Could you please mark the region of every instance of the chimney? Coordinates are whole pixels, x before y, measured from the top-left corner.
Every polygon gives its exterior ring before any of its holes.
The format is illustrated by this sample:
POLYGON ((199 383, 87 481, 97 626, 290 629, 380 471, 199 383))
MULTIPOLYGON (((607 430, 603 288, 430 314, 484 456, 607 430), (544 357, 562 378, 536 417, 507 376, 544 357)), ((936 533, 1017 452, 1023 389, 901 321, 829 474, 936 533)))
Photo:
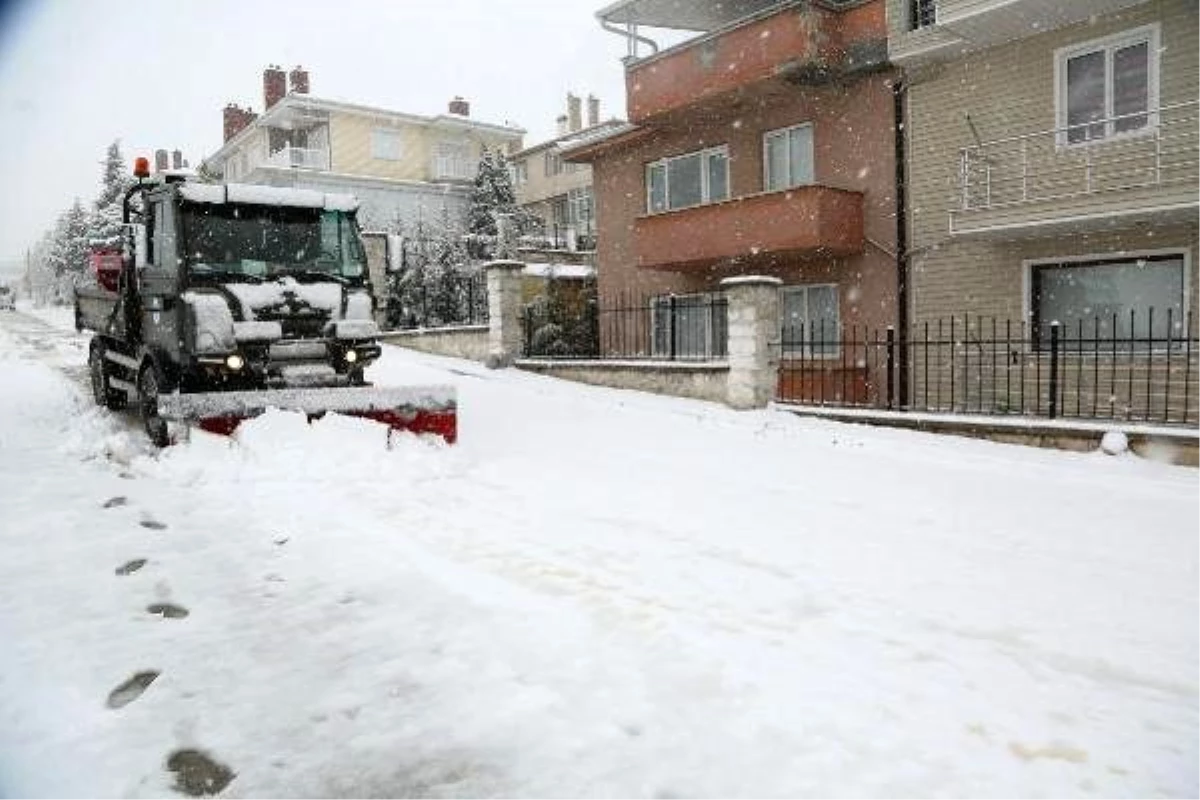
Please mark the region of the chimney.
POLYGON ((309 76, 309 72, 298 65, 289 72, 290 92, 298 94, 309 94, 310 89, 309 76))
POLYGON ((182 152, 178 149, 174 149, 171 154, 172 158, 172 169, 178 170, 183 168, 184 164, 183 165, 182 152))
POLYGON ((593 95, 589 94, 587 101, 587 124, 589 128, 599 124, 600 108, 600 100, 593 95))
POLYGON ((568 119, 566 115, 561 115, 556 119, 557 131, 557 135, 561 137, 567 134, 567 129, 568 119))
POLYGON ((287 91, 286 83, 287 77, 283 70, 277 65, 270 65, 263 72, 264 110, 268 110, 286 95, 287 91))
POLYGON ((157 149, 155 152, 155 172, 162 172, 168 169, 168 151, 164 149, 157 149))
POLYGON ((257 115, 252 112, 249 108, 243 109, 235 104, 230 103, 223 109, 223 141, 227 142, 256 119, 257 115))
POLYGON ((568 128, 569 132, 576 132, 582 128, 581 109, 581 98, 569 92, 567 96, 568 110, 568 128))
POLYGON ((449 103, 448 108, 450 114, 466 117, 468 117, 470 109, 469 102, 459 96, 455 96, 449 103))

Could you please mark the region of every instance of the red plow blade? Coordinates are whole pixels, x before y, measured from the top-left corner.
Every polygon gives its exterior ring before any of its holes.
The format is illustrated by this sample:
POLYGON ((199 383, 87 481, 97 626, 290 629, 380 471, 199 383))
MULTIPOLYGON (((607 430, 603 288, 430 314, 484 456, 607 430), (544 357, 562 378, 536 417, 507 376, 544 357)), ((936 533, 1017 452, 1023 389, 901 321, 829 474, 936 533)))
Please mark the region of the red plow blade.
POLYGON ((159 397, 158 412, 164 419, 196 425, 206 431, 222 435, 231 435, 243 421, 259 415, 269 408, 305 413, 311 422, 329 412, 369 419, 387 426, 390 431, 435 435, 452 444, 457 440, 457 406, 455 389, 449 386, 379 388, 373 387, 285 389, 244 392, 218 392, 198 394, 172 394, 159 397))

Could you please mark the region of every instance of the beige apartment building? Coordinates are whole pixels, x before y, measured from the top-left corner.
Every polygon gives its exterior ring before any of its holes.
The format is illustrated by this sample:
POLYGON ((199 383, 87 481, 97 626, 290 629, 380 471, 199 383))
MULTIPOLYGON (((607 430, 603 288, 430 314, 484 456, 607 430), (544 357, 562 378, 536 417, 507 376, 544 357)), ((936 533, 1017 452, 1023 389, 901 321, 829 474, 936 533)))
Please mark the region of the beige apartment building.
POLYGON ((445 114, 425 116, 312 96, 308 72, 298 67, 287 73, 273 65, 263 72, 263 114, 231 104, 223 110, 223 145, 204 161, 204 168, 228 181, 352 193, 360 199, 360 218, 365 227, 384 226, 398 219, 411 222, 420 217, 437 218, 445 212, 456 218, 464 214, 483 148, 513 153, 521 149, 524 130, 511 125, 488 123, 471 118, 469 102, 454 97, 445 114))
POLYGON ((1045 339, 1050 322, 1104 341, 1133 335, 1159 339, 1184 334, 1184 317, 1195 310, 1198 238, 1197 102, 1198 90, 1197 3, 1187 0, 888 0, 889 57, 904 73, 909 328, 918 339, 923 325, 966 314, 986 325, 989 317, 1026 324, 1033 340, 1045 339))
POLYGON ((510 155, 510 163, 517 203, 538 222, 525 240, 543 250, 566 250, 592 253, 596 246, 595 207, 591 165, 564 161, 561 151, 576 142, 602 134, 622 124, 619 120, 600 121, 600 101, 592 95, 587 98, 587 119, 583 121, 583 99, 573 94, 567 94, 567 113, 557 119, 557 136, 510 155))

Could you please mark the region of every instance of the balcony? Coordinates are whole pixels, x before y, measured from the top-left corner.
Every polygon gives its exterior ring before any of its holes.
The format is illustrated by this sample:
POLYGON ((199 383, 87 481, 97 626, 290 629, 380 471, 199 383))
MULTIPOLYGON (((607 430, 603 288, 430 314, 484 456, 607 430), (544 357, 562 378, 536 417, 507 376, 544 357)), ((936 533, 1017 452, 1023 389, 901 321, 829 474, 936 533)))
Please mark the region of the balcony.
POLYGON ((765 81, 782 80, 798 83, 822 83, 846 72, 877 67, 886 61, 886 23, 883 2, 872 2, 844 10, 831 10, 816 4, 790 3, 768 9, 644 59, 630 62, 626 74, 629 121, 640 124, 651 118, 722 96, 765 81))
POLYGON ((1011 235, 1085 231, 1144 221, 1195 220, 1200 172, 1197 101, 1160 107, 1147 113, 1098 120, 1072 129, 1059 128, 993 140, 959 150, 957 205, 949 211, 951 235, 963 236, 1011 235))
POLYGON ((302 169, 328 171, 330 167, 329 151, 319 148, 305 148, 286 146, 270 154, 263 165, 270 167, 302 169))
POLYGON ((804 186, 781 191, 753 195, 727 201, 641 217, 634 221, 634 244, 638 266, 644 268, 702 267, 722 261, 736 260, 750 263, 775 255, 814 256, 842 256, 861 252, 863 248, 863 203, 861 193, 821 186, 804 186))
POLYGON ((899 0, 903 13, 889 41, 889 56, 894 63, 910 68, 922 64, 955 57, 999 44, 1075 24, 1141 4, 1144 0, 983 0, 899 0), (1037 29, 1030 28, 1030 20, 1039 20, 1037 29))

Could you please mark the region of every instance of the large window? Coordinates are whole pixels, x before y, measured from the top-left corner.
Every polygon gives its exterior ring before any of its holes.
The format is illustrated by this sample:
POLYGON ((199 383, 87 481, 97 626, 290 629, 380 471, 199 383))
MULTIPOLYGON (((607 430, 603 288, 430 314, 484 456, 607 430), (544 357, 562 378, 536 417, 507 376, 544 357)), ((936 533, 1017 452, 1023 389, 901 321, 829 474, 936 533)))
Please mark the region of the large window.
POLYGON ((401 131, 384 128, 376 128, 371 131, 371 152, 372 158, 382 160, 399 160, 401 156, 401 131))
POLYGON ((838 286, 834 285, 786 286, 781 292, 781 303, 782 351, 784 355, 799 358, 836 358, 839 354, 840 323, 838 286))
POLYGON ((1061 129, 1059 144, 1075 144, 1149 129, 1154 123, 1152 112, 1157 105, 1159 28, 1155 24, 1111 37, 1060 50, 1056 52, 1057 106, 1057 127, 1061 129))
POLYGON ((594 228, 594 207, 592 187, 589 186, 570 190, 567 195, 568 213, 569 224, 575 226, 577 234, 589 234, 594 228))
POLYGON ((776 191, 796 186, 812 184, 814 179, 813 130, 812 124, 807 123, 779 130, 769 132, 764 135, 764 187, 766 191, 776 191))
POLYGON ((1045 347, 1050 342, 1050 325, 1059 322, 1062 337, 1078 338, 1080 322, 1085 337, 1108 341, 1160 339, 1165 343, 1168 333, 1175 339, 1183 335, 1185 266, 1183 254, 1158 254, 1086 261, 1035 263, 1030 268, 1031 310, 1035 335, 1040 346, 1045 347))
POLYGON ((435 174, 437 178, 469 179, 474 177, 477 164, 470 156, 468 145, 464 143, 450 142, 443 141, 437 144, 435 155, 435 174))
POLYGON ((726 200, 729 196, 728 159, 728 147, 720 146, 651 163, 646 166, 647 209, 651 214, 726 200))
POLYGON ((652 299, 653 353, 656 357, 682 359, 700 359, 723 358, 727 356, 728 323, 727 318, 727 302, 723 295, 712 294, 659 295, 652 299))

